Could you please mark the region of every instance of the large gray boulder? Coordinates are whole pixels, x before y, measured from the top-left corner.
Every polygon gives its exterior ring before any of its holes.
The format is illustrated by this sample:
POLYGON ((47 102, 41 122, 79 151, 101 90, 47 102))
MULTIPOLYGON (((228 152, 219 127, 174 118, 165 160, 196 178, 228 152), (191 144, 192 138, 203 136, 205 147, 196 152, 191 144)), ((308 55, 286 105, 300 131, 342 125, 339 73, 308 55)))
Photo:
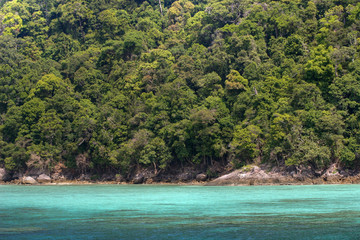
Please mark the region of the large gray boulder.
POLYGON ((217 185, 221 186, 224 185, 267 185, 285 183, 298 182, 294 180, 282 175, 279 172, 273 171, 265 166, 248 165, 240 169, 234 171, 230 173, 217 178, 206 184, 210 186, 217 185))
POLYGON ((0 168, 0 182, 2 181, 6 181, 10 180, 10 176, 5 169, 6 168, 0 168))
POLYGON ((25 176, 24 178, 23 176, 22 183, 27 184, 37 184, 38 182, 33 178, 29 176, 25 176))
POLYGON ((207 179, 207 175, 203 173, 201 173, 197 175, 196 178, 197 181, 206 181, 207 179))
POLYGON ((51 178, 47 175, 45 174, 41 174, 36 180, 38 181, 36 182, 43 183, 49 183, 51 182, 51 178))

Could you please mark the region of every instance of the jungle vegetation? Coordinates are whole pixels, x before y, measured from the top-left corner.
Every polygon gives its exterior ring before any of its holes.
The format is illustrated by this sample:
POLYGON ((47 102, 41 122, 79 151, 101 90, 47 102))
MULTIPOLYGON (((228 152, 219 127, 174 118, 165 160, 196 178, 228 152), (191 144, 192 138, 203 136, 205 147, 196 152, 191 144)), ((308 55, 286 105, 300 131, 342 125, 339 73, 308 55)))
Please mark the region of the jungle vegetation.
POLYGON ((110 171, 128 174, 139 168, 147 168, 158 172, 185 165, 193 166, 231 163, 235 168, 252 163, 266 163, 278 166, 310 166, 315 169, 323 169, 333 163, 355 169, 360 161, 360 32, 360 3, 355 0, 176 0, 0 0, 0 165, 13 172, 25 170, 30 167, 50 169, 60 162, 75 171, 100 173, 110 171))

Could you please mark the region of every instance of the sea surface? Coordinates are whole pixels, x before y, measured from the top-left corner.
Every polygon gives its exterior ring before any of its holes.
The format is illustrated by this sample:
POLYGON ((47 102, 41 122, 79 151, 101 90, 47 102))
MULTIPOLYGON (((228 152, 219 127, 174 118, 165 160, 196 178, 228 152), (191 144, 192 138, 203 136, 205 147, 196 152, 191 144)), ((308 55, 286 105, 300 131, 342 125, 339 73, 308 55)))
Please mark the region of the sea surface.
POLYGON ((195 240, 212 239, 216 240, 229 239, 360 239, 360 185, 277 186, 219 187, 152 185, 97 185, 63 186, 28 186, 0 185, 0 240, 12 239, 16 240, 29 239, 141 239, 176 239, 195 240))

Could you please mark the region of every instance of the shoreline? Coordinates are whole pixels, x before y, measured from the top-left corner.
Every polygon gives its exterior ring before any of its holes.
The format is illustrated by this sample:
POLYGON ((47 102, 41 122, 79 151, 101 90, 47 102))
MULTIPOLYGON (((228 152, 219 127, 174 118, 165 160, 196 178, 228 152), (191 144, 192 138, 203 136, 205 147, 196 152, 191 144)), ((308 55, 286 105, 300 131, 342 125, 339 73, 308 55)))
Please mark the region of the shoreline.
POLYGON ((0 178, 0 185, 96 185, 107 185, 111 184, 116 185, 178 185, 217 186, 250 186, 255 185, 259 186, 272 185, 298 185, 343 184, 360 184, 360 172, 353 172, 337 168, 334 164, 321 173, 313 171, 311 168, 304 168, 286 169, 266 166, 266 165, 248 165, 239 169, 228 172, 223 172, 218 178, 212 178, 205 174, 193 174, 189 171, 161 177, 156 179, 151 173, 141 172, 129 179, 119 178, 111 177, 113 178, 91 179, 91 175, 87 175, 85 179, 83 175, 77 178, 72 176, 67 177, 63 175, 59 178, 50 177, 44 173, 31 176, 23 176, 19 178, 8 179, 0 178))
POLYGON ((15 181, 10 181, 8 182, 0 181, 0 185, 13 185, 34 186, 54 186, 59 185, 57 186, 66 185, 140 185, 138 186, 145 185, 193 185, 197 185, 201 186, 206 184, 206 182, 199 182, 195 181, 189 182, 157 182, 145 183, 137 184, 130 182, 105 181, 97 181, 75 180, 52 180, 51 182, 41 183, 38 182, 33 184, 26 183, 22 183, 19 179, 15 181))
POLYGON ((78 185, 145 185, 152 185, 195 186, 270 186, 293 185, 321 185, 356 184, 360 184, 360 176, 352 176, 348 177, 344 177, 328 179, 324 180, 322 177, 316 178, 308 178, 300 180, 296 178, 288 178, 284 179, 272 178, 256 178, 252 179, 232 180, 226 180, 222 181, 218 178, 213 180, 198 182, 200 181, 180 182, 148 182, 137 184, 130 182, 104 181, 97 181, 75 180, 52 180, 51 182, 30 184, 28 183, 23 183, 19 180, 6 182, 2 181, 0 185, 11 185, 34 186, 55 186, 78 185))

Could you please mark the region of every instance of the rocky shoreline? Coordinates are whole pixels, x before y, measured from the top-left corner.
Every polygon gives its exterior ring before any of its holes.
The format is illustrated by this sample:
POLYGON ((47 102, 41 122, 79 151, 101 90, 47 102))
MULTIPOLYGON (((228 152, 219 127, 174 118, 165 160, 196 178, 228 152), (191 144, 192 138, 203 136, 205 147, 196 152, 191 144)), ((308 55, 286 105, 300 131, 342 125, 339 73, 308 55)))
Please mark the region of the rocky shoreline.
POLYGON ((336 167, 332 166, 321 174, 311 171, 311 169, 303 169, 300 171, 285 172, 273 170, 269 170, 263 167, 255 166, 250 166, 250 167, 239 169, 208 182, 204 185, 209 186, 231 186, 254 185, 303 185, 326 184, 360 184, 360 174, 356 174, 336 169, 336 167))
POLYGON ((105 174, 100 177, 87 174, 82 174, 77 178, 67 175, 62 175, 57 173, 47 174, 41 172, 24 174, 15 174, 11 176, 4 168, 0 168, 0 184, 33 185, 71 185, 94 184, 134 184, 189 185, 219 186, 274 185, 301 185, 324 184, 360 184, 360 173, 348 171, 337 167, 334 163, 327 170, 318 173, 310 168, 302 168, 296 167, 288 168, 271 167, 264 165, 249 165, 237 170, 219 173, 219 177, 215 178, 204 172, 199 172, 189 168, 179 172, 160 175, 156 175, 152 172, 148 170, 140 171, 132 177, 127 179, 118 174, 105 174))

